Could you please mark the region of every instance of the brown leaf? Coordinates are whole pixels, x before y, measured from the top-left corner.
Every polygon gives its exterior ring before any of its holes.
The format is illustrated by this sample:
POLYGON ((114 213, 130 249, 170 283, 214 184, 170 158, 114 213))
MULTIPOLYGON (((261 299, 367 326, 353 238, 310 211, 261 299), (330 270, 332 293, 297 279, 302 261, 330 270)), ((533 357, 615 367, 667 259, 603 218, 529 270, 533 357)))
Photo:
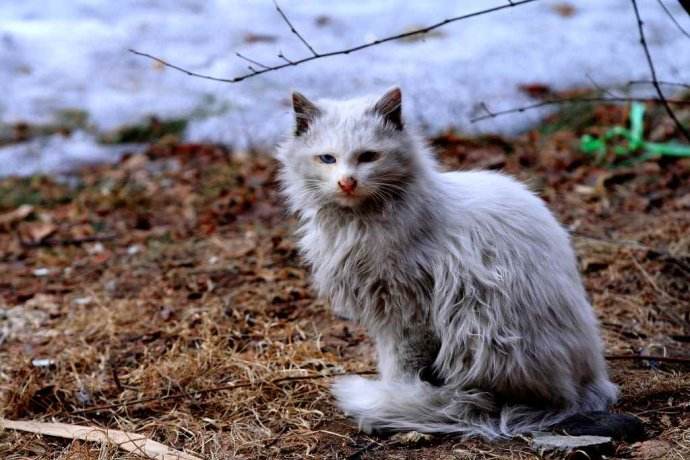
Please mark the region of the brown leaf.
POLYGON ((535 98, 544 97, 550 95, 552 92, 551 88, 547 85, 542 83, 530 83, 526 84, 518 85, 518 89, 522 92, 530 96, 535 98))
POLYGON ((245 34, 244 38, 244 42, 249 44, 258 43, 272 43, 277 41, 277 37, 273 35, 265 34, 257 34, 249 32, 250 33, 245 34))
POLYGON ((9 226, 14 223, 20 221, 24 219, 33 212, 34 208, 32 205, 24 204, 13 210, 3 214, 0 214, 0 227, 9 226))
POLYGON ((54 233, 58 229, 54 224, 47 222, 29 222, 31 223, 26 223, 19 228, 19 233, 22 241, 29 243, 40 243, 54 233))
POLYGON ((563 17, 572 17, 576 13, 576 9, 573 5, 569 3, 563 2, 564 3, 559 3, 552 6, 553 11, 554 11, 558 14, 563 17))

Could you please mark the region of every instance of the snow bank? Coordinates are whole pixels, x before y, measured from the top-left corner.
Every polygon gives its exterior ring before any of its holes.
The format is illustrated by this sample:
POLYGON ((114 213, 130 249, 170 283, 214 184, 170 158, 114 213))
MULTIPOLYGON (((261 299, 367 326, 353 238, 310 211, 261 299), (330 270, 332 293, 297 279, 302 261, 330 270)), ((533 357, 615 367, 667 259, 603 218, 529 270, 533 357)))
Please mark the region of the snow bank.
MULTIPOLYGON (((482 101, 494 111, 531 102, 518 88, 523 83, 544 83, 557 90, 596 84, 607 86, 650 76, 639 44, 635 19, 629 0, 572 0, 573 15, 563 15, 565 2, 545 0, 449 25, 421 40, 388 43, 346 56, 320 60, 230 85, 192 78, 127 52, 128 47, 151 53, 199 72, 228 78, 245 72, 247 64, 233 55, 237 51, 264 63, 275 63, 279 50, 294 60, 309 53, 282 22, 271 1, 213 0, 123 0, 118 2, 91 0, 29 0, 3 3, 0 13, 0 123, 50 123, 64 110, 83 110, 89 114, 88 134, 79 134, 73 139, 50 139, 0 148, 0 175, 62 170, 82 163, 116 157, 118 150, 98 147, 95 136, 126 123, 138 122, 148 116, 191 118, 186 133, 188 140, 222 142, 241 148, 272 145, 290 124, 288 91, 297 88, 309 96, 340 97, 380 91, 395 83, 404 89, 407 114, 433 132, 452 126, 467 132, 516 132, 535 122, 543 112, 529 112, 473 124, 468 120, 479 113, 482 101)), ((284 11, 318 51, 324 52, 361 43, 465 13, 503 4, 506 0, 426 1, 410 2, 349 0, 336 2, 282 1, 284 11)), ((640 0, 648 39, 661 79, 690 82, 690 56, 687 39, 678 32, 656 1, 640 0)), ((675 1, 665 3, 686 28, 690 28, 690 20, 675 1)))

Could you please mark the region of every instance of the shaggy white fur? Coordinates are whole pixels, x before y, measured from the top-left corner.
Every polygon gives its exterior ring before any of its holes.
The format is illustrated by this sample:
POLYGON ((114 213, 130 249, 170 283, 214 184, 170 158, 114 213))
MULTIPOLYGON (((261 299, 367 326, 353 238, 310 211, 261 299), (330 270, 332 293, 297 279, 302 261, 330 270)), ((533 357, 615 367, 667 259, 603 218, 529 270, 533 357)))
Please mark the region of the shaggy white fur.
POLYGON ((357 420, 361 428, 449 432, 493 438, 546 428, 575 413, 603 410, 616 399, 616 389, 607 376, 597 322, 582 285, 569 237, 540 198, 512 178, 495 172, 441 172, 429 148, 401 118, 401 91, 395 87, 378 100, 320 101, 314 104, 296 92, 293 96, 296 119, 295 133, 277 150, 282 166, 280 180, 290 208, 300 216, 299 246, 313 273, 313 282, 320 295, 329 298, 336 313, 365 325, 377 345, 379 381, 352 376, 339 379, 332 388, 341 408, 357 420), (342 187, 338 182, 356 183, 355 191, 342 187))

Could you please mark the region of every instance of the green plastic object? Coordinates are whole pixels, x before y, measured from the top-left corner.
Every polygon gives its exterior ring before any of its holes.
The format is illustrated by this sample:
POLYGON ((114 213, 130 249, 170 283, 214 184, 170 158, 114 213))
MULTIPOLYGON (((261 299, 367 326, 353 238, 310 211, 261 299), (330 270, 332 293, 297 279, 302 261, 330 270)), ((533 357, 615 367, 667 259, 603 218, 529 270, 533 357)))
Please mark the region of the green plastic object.
POLYGON ((600 164, 604 162, 610 144, 617 138, 622 138, 627 142, 616 144, 613 148, 616 157, 630 157, 634 154, 641 152, 641 154, 622 162, 621 165, 636 163, 663 156, 680 157, 690 157, 690 146, 673 143, 657 143, 645 141, 643 137, 644 129, 644 121, 645 105, 636 102, 631 105, 630 118, 630 128, 615 126, 611 128, 600 138, 589 135, 583 135, 580 140, 580 149, 585 153, 595 157, 595 161, 600 164))

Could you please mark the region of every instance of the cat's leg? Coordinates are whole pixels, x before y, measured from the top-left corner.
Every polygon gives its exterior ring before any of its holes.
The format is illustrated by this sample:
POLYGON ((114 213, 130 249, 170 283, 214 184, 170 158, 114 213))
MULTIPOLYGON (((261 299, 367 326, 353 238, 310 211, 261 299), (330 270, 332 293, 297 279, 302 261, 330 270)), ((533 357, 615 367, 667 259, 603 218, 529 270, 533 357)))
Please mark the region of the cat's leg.
POLYGON ((378 365, 380 377, 377 381, 356 375, 340 377, 334 382, 333 391, 339 405, 346 414, 355 417, 361 430, 370 434, 374 429, 378 431, 393 427, 390 423, 399 418, 405 418, 407 404, 414 404, 427 398, 425 384, 420 382, 420 378, 434 385, 443 385, 442 380, 436 377, 432 369, 439 347, 438 342, 431 333, 426 334, 404 328, 396 332, 375 335, 378 365))
POLYGON ((440 347, 439 341, 431 331, 427 331, 422 327, 416 329, 404 327, 399 330, 380 334, 375 337, 376 343, 379 373, 382 380, 406 380, 418 377, 435 385, 443 384, 442 379, 434 371, 433 365, 440 347))

